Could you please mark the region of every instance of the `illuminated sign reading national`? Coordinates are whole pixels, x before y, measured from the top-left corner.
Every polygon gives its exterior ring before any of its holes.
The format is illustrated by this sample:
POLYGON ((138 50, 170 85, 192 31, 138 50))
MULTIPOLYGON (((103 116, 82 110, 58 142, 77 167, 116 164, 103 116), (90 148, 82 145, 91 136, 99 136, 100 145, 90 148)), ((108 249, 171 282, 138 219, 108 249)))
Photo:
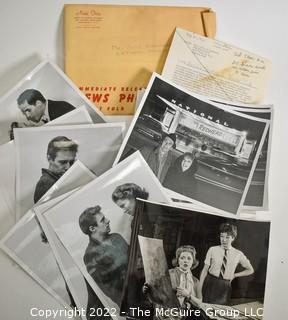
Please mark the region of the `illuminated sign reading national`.
POLYGON ((178 106, 159 96, 158 96, 161 100, 165 102, 169 107, 175 110, 174 120, 173 121, 175 126, 177 127, 178 123, 190 129, 198 132, 209 137, 214 139, 228 144, 239 149, 241 146, 241 144, 246 137, 245 133, 232 128, 227 127, 219 123, 217 123, 189 111, 178 106))

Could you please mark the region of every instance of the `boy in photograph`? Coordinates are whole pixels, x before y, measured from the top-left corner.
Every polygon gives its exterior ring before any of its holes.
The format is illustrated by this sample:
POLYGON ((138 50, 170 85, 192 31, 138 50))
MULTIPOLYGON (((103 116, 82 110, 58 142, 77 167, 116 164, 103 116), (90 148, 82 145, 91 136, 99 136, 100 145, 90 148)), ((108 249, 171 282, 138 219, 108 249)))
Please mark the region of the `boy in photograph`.
MULTIPOLYGON (((127 266, 128 256, 128 245, 119 233, 111 233, 110 222, 101 211, 101 207, 97 205, 94 207, 90 207, 83 211, 79 218, 79 225, 83 233, 89 236, 89 242, 83 258, 87 270, 95 282, 104 293, 106 295, 120 307, 121 298, 127 266)), ((93 297, 88 297, 88 304, 87 308, 89 311, 93 297)))
POLYGON ((254 270, 248 258, 239 250, 233 247, 232 244, 237 236, 237 227, 229 223, 222 223, 219 228, 220 236, 220 245, 216 246, 210 247, 207 253, 200 279, 200 286, 203 298, 203 302, 215 304, 226 305, 229 303, 231 292, 231 283, 235 278, 248 276, 254 273, 254 270), (235 272, 237 267, 240 264, 244 270, 239 272, 235 272))
POLYGON ((72 140, 64 136, 59 136, 54 138, 49 142, 47 150, 47 158, 49 165, 48 169, 42 168, 42 175, 36 185, 34 195, 34 203, 38 202, 41 198, 64 173, 72 166, 75 161, 78 149, 78 145, 72 140))

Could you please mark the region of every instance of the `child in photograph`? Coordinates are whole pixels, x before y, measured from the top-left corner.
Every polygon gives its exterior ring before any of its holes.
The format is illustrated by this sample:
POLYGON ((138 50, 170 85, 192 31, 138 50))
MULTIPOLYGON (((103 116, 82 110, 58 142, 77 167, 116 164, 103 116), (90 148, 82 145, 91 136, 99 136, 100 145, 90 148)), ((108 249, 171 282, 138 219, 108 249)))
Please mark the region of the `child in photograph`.
POLYGON ((216 246, 210 247, 207 253, 200 279, 200 285, 203 297, 203 302, 223 305, 227 305, 230 301, 231 289, 231 284, 234 279, 240 277, 248 276, 254 273, 254 270, 248 258, 239 250, 233 247, 232 244, 237 236, 237 227, 229 223, 222 223, 219 228, 220 236, 220 245, 216 246), (239 272, 235 272, 238 265, 241 265, 244 270, 239 272))

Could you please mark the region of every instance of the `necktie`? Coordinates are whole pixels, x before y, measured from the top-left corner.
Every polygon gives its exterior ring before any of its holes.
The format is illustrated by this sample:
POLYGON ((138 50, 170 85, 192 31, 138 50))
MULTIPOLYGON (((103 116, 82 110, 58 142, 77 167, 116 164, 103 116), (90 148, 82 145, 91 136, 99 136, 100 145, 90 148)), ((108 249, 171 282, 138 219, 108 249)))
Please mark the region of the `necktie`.
POLYGON ((220 271, 220 275, 219 277, 223 279, 224 277, 226 267, 227 263, 227 249, 224 249, 224 254, 222 263, 220 271))

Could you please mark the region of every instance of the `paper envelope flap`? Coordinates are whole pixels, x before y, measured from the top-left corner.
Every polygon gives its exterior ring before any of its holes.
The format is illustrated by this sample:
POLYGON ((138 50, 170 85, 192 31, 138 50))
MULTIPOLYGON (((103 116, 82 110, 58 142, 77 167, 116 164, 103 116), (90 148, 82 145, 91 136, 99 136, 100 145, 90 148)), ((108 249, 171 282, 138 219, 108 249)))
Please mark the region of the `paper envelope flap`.
POLYGON ((216 34, 216 13, 209 9, 207 11, 203 11, 202 14, 203 23, 203 27, 205 35, 206 36, 210 38, 214 38, 216 34))
POLYGON ((205 36, 215 34, 215 14, 208 8, 157 6, 100 5, 93 4, 85 5, 71 5, 65 5, 64 20, 65 46, 65 72, 87 96, 93 102, 106 114, 133 114, 138 89, 146 87, 152 72, 161 72, 165 62, 176 26, 205 36))

